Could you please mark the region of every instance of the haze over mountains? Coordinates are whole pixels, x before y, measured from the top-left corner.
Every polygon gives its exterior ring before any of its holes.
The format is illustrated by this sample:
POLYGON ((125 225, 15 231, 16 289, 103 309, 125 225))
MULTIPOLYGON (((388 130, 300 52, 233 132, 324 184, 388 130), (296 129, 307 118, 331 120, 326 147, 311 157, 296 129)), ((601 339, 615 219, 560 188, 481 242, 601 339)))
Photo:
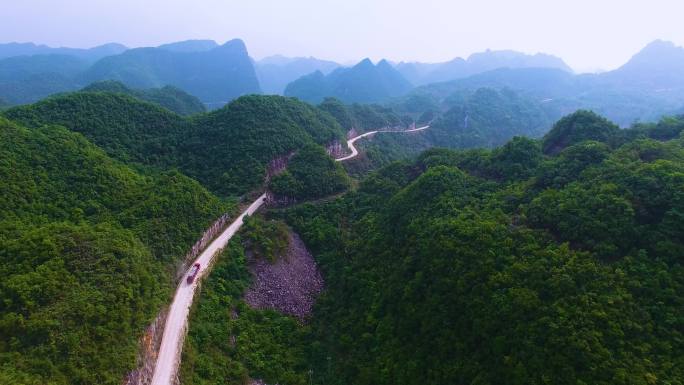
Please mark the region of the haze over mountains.
POLYGON ((326 76, 319 71, 301 78, 289 84, 285 90, 285 95, 297 97, 305 101, 313 103, 319 103, 327 96, 335 97, 347 103, 356 102, 364 103, 377 102, 393 97, 402 95, 410 90, 413 86, 404 77, 385 60, 381 60, 375 66, 369 59, 365 59, 351 68, 339 68, 326 76))
POLYGON ((109 44, 89 49, 54 48, 28 43, 0 44, 0 97, 4 104, 14 105, 34 102, 55 93, 78 90, 94 82, 114 80, 133 90, 156 89, 172 86, 197 98, 210 109, 217 108, 242 95, 257 93, 291 95, 312 103, 319 103, 327 97, 334 97, 346 103, 387 103, 398 98, 421 99, 423 104, 442 105, 451 94, 487 87, 497 89, 508 88, 540 104, 555 119, 578 108, 594 109, 624 126, 636 120, 653 120, 664 114, 674 113, 684 110, 684 49, 668 42, 658 41, 651 43, 619 69, 599 74, 576 74, 559 58, 544 54, 529 55, 513 51, 487 51, 442 63, 402 62, 394 64, 382 59, 376 65, 366 59, 350 67, 311 57, 290 58, 276 55, 256 61, 251 58, 244 43, 237 38, 221 45, 211 40, 190 40, 153 47, 129 49, 119 44, 109 44))
POLYGON ((561 59, 557 57, 540 53, 533 55, 528 55, 518 52, 509 50, 497 51, 488 50, 485 52, 472 54, 467 59, 457 58, 447 62, 441 63, 401 62, 396 65, 398 71, 415 85, 420 85, 457 79, 500 68, 555 68, 572 73, 572 69, 561 59))
POLYGON ((117 43, 110 43, 87 49, 73 48, 63 47, 55 48, 44 45, 37 45, 33 43, 7 43, 5 44, 0 44, 0 59, 18 56, 47 55, 67 55, 90 61, 94 61, 106 56, 119 54, 129 49, 125 46, 117 43))
MULTIPOLYGON (((254 61, 241 39, 220 44, 212 40, 189 40, 135 49, 113 44, 86 50, 18 44, 0 46, 0 385, 148 385, 196 384, 366 385, 506 384, 517 385, 684 385, 684 114, 684 73, 684 49, 660 40, 648 45, 620 68, 602 74, 576 74, 557 56, 491 50, 442 63, 395 63, 388 59, 344 65, 311 57, 271 56, 254 61)), ((292 40, 291 30, 262 22, 246 19, 263 33, 280 33, 292 40)))
POLYGON ((131 87, 142 88, 161 87, 167 85, 174 85, 196 96, 209 105, 222 105, 239 96, 254 93, 260 93, 259 85, 244 43, 240 40, 234 39, 220 46, 213 47, 205 42, 188 42, 172 44, 155 48, 141 48, 129 50, 121 54, 104 58, 93 65, 80 77, 87 83, 102 80, 118 80, 131 87))
POLYGON ((332 61, 322 60, 312 57, 301 57, 291 58, 278 55, 267 57, 255 62, 255 66, 258 78, 263 92, 267 94, 277 94, 282 95, 287 85, 291 82, 303 76, 314 72, 319 71, 326 75, 341 65, 332 61))

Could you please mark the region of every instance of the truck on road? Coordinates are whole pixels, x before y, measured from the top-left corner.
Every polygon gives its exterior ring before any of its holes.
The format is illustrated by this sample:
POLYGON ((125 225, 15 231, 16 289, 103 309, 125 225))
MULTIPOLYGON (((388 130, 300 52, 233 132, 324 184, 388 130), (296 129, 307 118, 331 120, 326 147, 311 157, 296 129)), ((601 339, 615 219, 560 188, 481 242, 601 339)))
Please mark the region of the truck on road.
POLYGON ((187 278, 187 282, 188 284, 192 284, 198 273, 200 269, 200 265, 199 263, 195 263, 190 270, 188 275, 187 278))

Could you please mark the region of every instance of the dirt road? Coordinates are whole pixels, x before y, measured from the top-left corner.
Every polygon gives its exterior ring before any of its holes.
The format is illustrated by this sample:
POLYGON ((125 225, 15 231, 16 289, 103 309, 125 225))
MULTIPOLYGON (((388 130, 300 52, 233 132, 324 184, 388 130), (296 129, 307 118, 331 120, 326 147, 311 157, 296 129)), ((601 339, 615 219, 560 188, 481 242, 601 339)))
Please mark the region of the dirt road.
MULTIPOLYGON (((168 314, 151 384, 156 385, 173 385, 180 361, 184 339, 188 321, 189 310, 193 300, 197 284, 208 270, 212 261, 219 251, 224 248, 232 237, 240 228, 246 215, 251 215, 262 206, 266 197, 265 193, 258 198, 222 233, 208 246, 190 266, 199 263, 201 268, 192 284, 187 284, 186 279, 182 279, 177 289, 168 314)), ((359 154, 354 144, 357 140, 377 133, 389 132, 404 133, 426 130, 429 126, 406 130, 379 130, 368 132, 350 139, 347 143, 352 152, 351 154, 335 160, 344 161, 353 158, 359 154)))
POLYGON ((394 133, 405 133, 421 131, 430 127, 427 125, 422 127, 406 130, 380 130, 370 131, 360 135, 348 140, 347 143, 348 147, 351 149, 352 153, 349 155, 336 159, 338 162, 347 160, 355 157, 358 155, 358 151, 354 145, 355 142, 360 139, 377 133, 393 132, 394 133))
POLYGON ((226 246, 228 242, 241 226, 246 215, 251 215, 263 205, 267 194, 262 194, 203 251, 193 263, 199 263, 201 267, 194 282, 189 285, 184 277, 179 284, 168 314, 152 380, 152 385, 171 385, 176 374, 181 355, 183 340, 186 330, 189 311, 198 282, 208 270, 214 257, 226 246))

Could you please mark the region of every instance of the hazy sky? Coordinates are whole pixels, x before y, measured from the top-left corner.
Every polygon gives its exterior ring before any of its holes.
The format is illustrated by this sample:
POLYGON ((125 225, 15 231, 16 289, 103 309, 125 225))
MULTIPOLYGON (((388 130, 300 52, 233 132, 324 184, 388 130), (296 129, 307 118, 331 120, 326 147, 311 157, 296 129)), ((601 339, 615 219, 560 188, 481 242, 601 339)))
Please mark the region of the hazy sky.
POLYGON ((414 61, 443 61, 487 49, 513 49, 529 53, 544 52, 559 56, 576 70, 611 69, 622 64, 647 43, 659 37, 684 46, 684 0, 487 0, 452 1, 442 0, 2 0, 2 22, 0 26, 0 42, 29 41, 56 46, 88 47, 108 42, 120 42, 130 47, 145 46, 194 38, 210 38, 222 43, 233 38, 243 38, 252 57, 259 58, 278 53, 290 56, 313 56, 349 63, 362 58, 414 61))

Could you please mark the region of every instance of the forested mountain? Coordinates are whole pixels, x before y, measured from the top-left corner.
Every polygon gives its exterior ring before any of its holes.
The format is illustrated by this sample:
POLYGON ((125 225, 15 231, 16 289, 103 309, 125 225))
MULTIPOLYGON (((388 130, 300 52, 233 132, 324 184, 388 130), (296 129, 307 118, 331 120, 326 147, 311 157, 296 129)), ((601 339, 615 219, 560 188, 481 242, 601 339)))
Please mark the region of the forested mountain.
POLYGON ((237 99, 221 109, 187 119, 160 107, 123 94, 78 92, 49 98, 33 105, 14 108, 4 112, 4 116, 32 127, 39 127, 49 124, 58 124, 80 133, 105 150, 109 155, 125 162, 164 168, 175 167, 220 195, 243 194, 263 183, 269 162, 296 151, 305 145, 315 143, 322 145, 343 140, 345 132, 332 116, 322 110, 293 99, 276 96, 248 96, 237 99))
POLYGON ((412 121, 407 121, 390 108, 375 104, 363 104, 355 103, 346 105, 339 100, 334 98, 326 98, 318 107, 333 116, 342 127, 347 131, 353 130, 357 133, 361 133, 381 129, 394 128, 411 125, 412 121))
MULTIPOLYGON (((429 150, 413 162, 396 163, 363 180, 359 190, 333 202, 297 206, 282 215, 312 249, 326 280, 326 294, 320 298, 309 326, 298 330, 309 335, 287 345, 294 359, 269 378, 273 383, 296 384, 311 381, 318 384, 455 384, 460 383, 555 384, 678 383, 684 376, 684 316, 684 273, 681 259, 684 254, 684 150, 682 118, 621 130, 595 114, 580 112, 559 122, 542 142, 518 137, 494 150, 461 151, 429 150), (547 156, 541 151, 552 143, 564 143, 547 156)), ((247 360, 249 370, 259 370, 247 360)))
POLYGON ((450 104, 454 106, 450 108, 431 123, 431 130, 425 133, 426 139, 436 146, 454 148, 495 147, 503 144, 515 136, 524 136, 533 138, 541 137, 553 123, 540 104, 523 97, 508 89, 497 90, 489 88, 481 88, 473 92, 451 96, 450 104))
POLYGON ((0 95, 12 104, 20 104, 33 102, 52 94, 76 89, 76 77, 88 67, 88 62, 75 56, 61 55, 35 55, 33 56, 18 56, 0 60, 0 95))
POLYGON ((342 141, 345 137, 345 133, 338 123, 328 113, 295 99, 276 96, 253 96, 241 97, 221 109, 194 118, 192 131, 182 147, 182 169, 190 176, 195 178, 212 190, 222 194, 242 194, 260 185, 263 181, 269 162, 278 157, 286 156, 309 144, 317 143, 323 145, 336 141, 342 141))
POLYGON ((681 110, 684 100, 684 48, 675 46, 671 43, 656 41, 645 48, 621 68, 606 73, 575 75, 562 70, 546 68, 509 68, 499 69, 448 82, 432 84, 417 88, 408 95, 409 98, 420 98, 422 102, 439 103, 452 94, 483 87, 502 88, 510 88, 543 104, 552 118, 557 119, 578 109, 590 109, 598 112, 625 127, 638 120, 653 121, 664 115, 676 113, 681 110))
POLYGON ((349 187, 350 182, 340 163, 334 161, 320 145, 308 144, 295 153, 288 163, 287 169, 281 174, 277 175, 270 181, 269 190, 278 198, 284 198, 291 202, 326 197, 343 191, 349 187))
POLYGON ((410 81, 416 85, 448 81, 466 77, 500 68, 553 68, 572 73, 572 69, 559 58, 554 56, 540 53, 531 55, 509 50, 494 51, 488 50, 487 51, 470 55, 467 59, 457 58, 447 62, 439 63, 401 62, 396 65, 396 69, 410 81))
MULTIPOLYGON (((141 333, 170 298, 181 259, 209 223, 235 208, 238 198, 265 189, 275 205, 250 218, 205 279, 193 316, 179 376, 188 384, 240 383, 397 385, 430 384, 681 384, 684 366, 684 116, 663 118, 657 123, 632 123, 684 108, 684 50, 664 41, 651 44, 621 68, 604 74, 574 75, 558 58, 497 51, 437 65, 399 64, 406 77, 384 60, 375 65, 367 59, 348 69, 318 59, 270 57, 254 64, 239 39, 220 46, 211 40, 191 40, 150 48, 132 49, 95 60, 97 53, 63 53, 36 46, 0 46, 0 52, 38 52, 0 60, 0 277, 0 384, 119 384, 135 365, 141 333), (242 299, 251 279, 248 257, 283 254, 290 229, 298 233, 313 254, 327 284, 310 315, 299 320, 273 310, 254 310, 242 299), (339 150, 347 135, 428 124, 430 129, 411 133, 377 133, 358 142, 362 154, 348 162, 336 162, 325 149, 339 150), (274 91, 287 79, 303 74, 284 91, 296 97, 242 95, 260 92, 258 76, 274 91), (407 79, 447 79, 459 79, 413 88, 407 79), (26 103, 59 92, 36 103, 5 109, 6 104, 26 103)), ((118 51, 111 45, 96 52, 118 51)))
POLYGON ((274 159, 293 155, 287 172, 274 182, 280 195, 293 199, 323 196, 345 189, 349 182, 341 166, 328 157, 321 145, 344 139, 344 131, 332 116, 324 111, 291 98, 272 96, 241 97, 222 109, 185 118, 160 107, 122 93, 83 91, 51 97, 33 105, 13 108, 3 114, 16 122, 0 117, 0 175, 1 179, 0 219, 0 270, 5 278, 0 285, 0 383, 53 384, 89 383, 118 384, 135 365, 139 336, 170 296, 176 266, 207 225, 232 207, 185 175, 193 176, 220 194, 241 194, 264 184, 268 165, 274 159))
POLYGON ((0 298, 0 384, 119 384, 135 364, 140 334, 167 301, 174 286, 175 268, 208 224, 230 208, 194 181, 175 171, 141 173, 113 160, 81 135, 57 126, 45 126, 27 129, 0 117, 0 229, 0 298))
POLYGON ((52 97, 31 105, 12 108, 4 112, 5 117, 32 128, 36 128, 48 125, 60 125, 85 136, 89 140, 107 152, 109 156, 127 163, 136 163, 163 168, 178 167, 178 151, 184 137, 189 134, 191 123, 179 116, 159 106, 122 94, 111 93, 76 92, 52 97))
POLYGON ((275 94, 282 95, 287 85, 291 82, 305 75, 318 71, 326 75, 341 65, 334 62, 317 59, 313 57, 300 57, 290 58, 277 55, 264 58, 255 63, 256 71, 262 91, 267 94, 275 94))
POLYGON ((127 48, 121 44, 111 43, 87 49, 61 47, 57 48, 49 47, 45 45, 37 45, 33 43, 15 43, 0 43, 0 59, 19 56, 48 55, 66 55, 78 58, 86 61, 93 62, 106 56, 115 55, 124 52, 127 48))
POLYGON ((53 73, 72 78, 76 76, 88 67, 88 63, 84 60, 74 56, 64 55, 36 55, 32 56, 18 56, 0 60, 0 82, 5 82, 18 81, 28 77, 45 73, 53 73))
POLYGON ((187 48, 191 43, 185 43, 186 48, 141 48, 129 50, 119 55, 106 57, 97 62, 82 75, 82 80, 87 83, 103 80, 117 80, 133 88, 152 88, 170 85, 175 86, 197 97, 211 107, 219 107, 233 99, 246 94, 259 93, 260 89, 253 65, 242 40, 235 39, 209 50, 194 51, 187 48))
POLYGON ((319 103, 326 97, 334 97, 346 103, 369 103, 382 101, 392 97, 401 95, 409 91, 412 87, 408 81, 385 60, 381 60, 375 66, 369 59, 365 59, 351 68, 338 68, 326 76, 320 71, 304 76, 289 84, 285 90, 285 96, 293 96, 311 103, 319 103))
POLYGON ((130 95, 142 100, 157 104, 169 110, 181 115, 190 115, 207 111, 204 104, 197 98, 173 86, 167 86, 160 88, 145 89, 143 90, 127 88, 123 83, 115 81, 102 81, 91 84, 81 91, 92 92, 101 92, 120 93, 130 95))
POLYGON ((0 95, 13 105, 35 102, 52 94, 76 90, 94 82, 114 80, 134 89, 151 89, 171 86, 176 88, 165 89, 161 95, 159 91, 151 91, 154 95, 147 95, 157 102, 163 102, 177 112, 185 114, 197 112, 197 106, 188 109, 179 105, 189 102, 188 98, 180 94, 177 89, 197 97, 212 108, 220 107, 235 98, 245 94, 261 92, 253 65, 243 42, 237 39, 220 46, 212 40, 191 40, 167 44, 152 48, 142 48, 127 50, 123 46, 109 45, 88 50, 68 49, 49 49, 43 46, 25 45, 0 45, 0 52, 5 52, 9 57, 0 61, 0 95), (23 52, 31 55, 15 56, 23 52))

